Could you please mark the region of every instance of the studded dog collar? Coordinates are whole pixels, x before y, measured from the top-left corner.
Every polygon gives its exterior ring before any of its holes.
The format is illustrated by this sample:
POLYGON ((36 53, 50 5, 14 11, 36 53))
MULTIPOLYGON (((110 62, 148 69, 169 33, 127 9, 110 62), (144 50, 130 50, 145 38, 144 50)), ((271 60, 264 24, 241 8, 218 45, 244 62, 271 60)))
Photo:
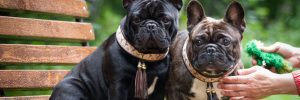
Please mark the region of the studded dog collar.
POLYGON ((123 31, 121 28, 122 27, 119 27, 116 33, 116 38, 119 45, 127 52, 133 56, 139 58, 141 60, 149 61, 151 62, 160 60, 164 59, 167 55, 169 51, 169 47, 167 51, 167 52, 159 54, 147 54, 141 53, 137 50, 126 40, 124 36, 123 31))

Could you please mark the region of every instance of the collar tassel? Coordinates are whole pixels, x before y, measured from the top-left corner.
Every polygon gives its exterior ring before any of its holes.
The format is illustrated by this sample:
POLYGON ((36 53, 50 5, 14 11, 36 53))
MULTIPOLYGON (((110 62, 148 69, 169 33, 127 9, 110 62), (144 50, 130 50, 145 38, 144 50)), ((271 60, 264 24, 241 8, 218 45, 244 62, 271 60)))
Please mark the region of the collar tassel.
POLYGON ((143 100, 146 100, 148 98, 147 87, 148 87, 147 85, 146 66, 144 62, 139 61, 138 66, 137 65, 138 69, 136 73, 135 82, 135 98, 143 100))
POLYGON ((207 92, 207 99, 210 100, 219 100, 215 90, 213 86, 213 83, 212 82, 208 82, 207 85, 206 94, 207 92))

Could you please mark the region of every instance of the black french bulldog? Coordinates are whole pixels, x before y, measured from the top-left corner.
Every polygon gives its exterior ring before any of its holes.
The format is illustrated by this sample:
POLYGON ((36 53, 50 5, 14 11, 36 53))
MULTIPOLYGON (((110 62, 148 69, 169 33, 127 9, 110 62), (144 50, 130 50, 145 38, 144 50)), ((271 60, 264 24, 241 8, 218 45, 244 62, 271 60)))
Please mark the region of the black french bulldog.
MULTIPOLYGON (((135 77, 139 60, 139 59, 131 55, 122 48, 116 39, 116 34, 113 34, 93 53, 82 61, 66 75, 64 79, 55 87, 50 99, 53 100, 132 100, 137 99, 134 97, 135 87, 135 77)), ((138 52, 146 54, 155 54, 167 52, 178 30, 178 26, 179 12, 182 6, 182 0, 123 0, 123 5, 127 12, 127 14, 122 21, 120 27, 123 31, 123 34, 126 39, 138 52)), ((159 61, 151 62, 144 61, 147 66, 146 75, 147 73, 147 82, 149 85, 155 81, 155 77, 158 77, 152 93, 149 93, 148 99, 153 100, 163 100, 165 95, 164 88, 168 73, 170 60, 169 54, 165 58, 159 61)))
MULTIPOLYGON (((218 91, 213 91, 207 90, 208 84, 198 79, 203 78, 217 78, 222 77, 237 68, 243 67, 240 61, 241 53, 241 41, 243 37, 242 34, 245 28, 244 11, 242 7, 238 2, 234 1, 230 4, 227 10, 225 17, 222 19, 217 20, 213 18, 207 17, 204 12, 203 8, 201 4, 195 0, 192 0, 189 4, 187 8, 188 22, 187 21, 188 29, 184 32, 178 33, 170 49, 170 53, 172 61, 171 64, 169 78, 166 85, 166 92, 168 100, 216 100, 220 99, 220 95, 218 91), (206 93, 217 93, 218 97, 213 98, 206 93), (186 60, 187 60, 191 63, 187 65, 186 60), (186 51, 184 52, 184 45, 186 46, 186 51), (186 54, 186 59, 184 59, 184 53, 186 54), (203 77, 198 78, 197 74, 203 77), (191 65, 191 70, 187 66, 191 65), (190 71, 194 70, 194 72, 190 71)), ((216 87, 216 83, 214 83, 212 87, 216 87)))

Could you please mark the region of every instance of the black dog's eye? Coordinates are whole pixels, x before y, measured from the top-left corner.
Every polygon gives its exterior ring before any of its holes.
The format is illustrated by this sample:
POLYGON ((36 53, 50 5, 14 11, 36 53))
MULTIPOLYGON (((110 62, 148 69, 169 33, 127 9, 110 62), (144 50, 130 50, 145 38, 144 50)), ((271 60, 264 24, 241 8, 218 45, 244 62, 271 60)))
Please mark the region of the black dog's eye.
POLYGON ((141 22, 141 19, 138 17, 134 17, 133 20, 133 22, 137 24, 141 22))
POLYGON ((170 23, 170 19, 168 17, 164 17, 162 20, 163 23, 168 24, 170 23))
POLYGON ((222 43, 224 46, 228 46, 229 45, 231 41, 227 38, 223 38, 225 39, 222 39, 222 43))

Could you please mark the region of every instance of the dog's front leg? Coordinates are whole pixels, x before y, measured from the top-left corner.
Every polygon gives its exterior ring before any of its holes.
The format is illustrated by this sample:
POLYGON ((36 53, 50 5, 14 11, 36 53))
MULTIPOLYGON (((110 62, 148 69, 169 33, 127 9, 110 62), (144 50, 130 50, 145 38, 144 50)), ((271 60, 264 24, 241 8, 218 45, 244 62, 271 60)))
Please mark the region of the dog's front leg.
POLYGON ((123 82, 118 82, 110 84, 109 91, 109 99, 107 100, 128 100, 128 96, 129 88, 130 86, 123 82))
POLYGON ((166 85, 166 99, 169 100, 191 100, 189 99, 189 95, 193 95, 192 94, 186 93, 184 93, 182 89, 178 88, 179 87, 183 88, 182 87, 182 85, 177 83, 173 81, 168 81, 168 83, 166 85))
POLYGON ((167 97, 167 100, 190 100, 189 97, 188 97, 184 94, 178 91, 174 90, 172 91, 168 91, 167 95, 166 99, 167 97))

